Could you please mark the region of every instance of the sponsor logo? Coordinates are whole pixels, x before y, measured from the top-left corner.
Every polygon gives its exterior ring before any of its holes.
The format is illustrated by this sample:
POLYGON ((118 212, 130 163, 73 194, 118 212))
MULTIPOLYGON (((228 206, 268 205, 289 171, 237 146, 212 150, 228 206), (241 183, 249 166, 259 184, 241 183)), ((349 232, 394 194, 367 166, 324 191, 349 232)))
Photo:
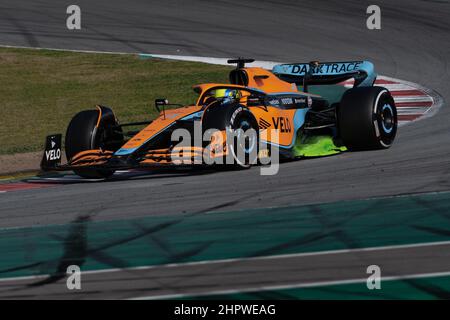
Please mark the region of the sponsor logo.
MULTIPOLYGON (((358 70, 362 62, 349 62, 347 63, 330 63, 320 64, 316 67, 313 67, 312 72, 313 75, 328 74, 346 73, 358 70)), ((297 65, 292 65, 290 69, 290 73, 295 74, 299 74, 299 75, 308 73, 309 68, 309 64, 299 64, 297 65)))
POLYGON ((278 99, 273 99, 269 101, 269 104, 274 105, 279 105, 279 103, 280 103, 278 99))
POLYGON ((297 104, 302 104, 306 102, 306 99, 304 98, 294 98, 294 103, 297 104))
POLYGON ((291 132, 291 124, 288 118, 284 117, 272 117, 273 123, 276 130, 278 130, 279 129, 281 133, 287 133, 291 132))
POLYGON ((287 104, 293 104, 293 99, 291 98, 281 98, 281 102, 286 105, 287 104))
POLYGON ((45 151, 45 153, 47 161, 51 161, 60 160, 61 158, 61 150, 59 149, 53 149, 51 150, 45 151))
POLYGON ((269 100, 269 104, 271 105, 278 106, 280 105, 289 106, 300 104, 305 104, 306 102, 306 98, 302 97, 281 97, 281 98, 269 100))
POLYGON ((47 161, 56 161, 61 159, 61 150, 58 145, 54 140, 57 137, 52 136, 49 142, 50 150, 45 150, 45 156, 47 161))
POLYGON ((234 124, 234 121, 239 112, 240 112, 244 109, 241 107, 240 107, 236 109, 233 113, 231 117, 230 122, 232 124, 234 124))

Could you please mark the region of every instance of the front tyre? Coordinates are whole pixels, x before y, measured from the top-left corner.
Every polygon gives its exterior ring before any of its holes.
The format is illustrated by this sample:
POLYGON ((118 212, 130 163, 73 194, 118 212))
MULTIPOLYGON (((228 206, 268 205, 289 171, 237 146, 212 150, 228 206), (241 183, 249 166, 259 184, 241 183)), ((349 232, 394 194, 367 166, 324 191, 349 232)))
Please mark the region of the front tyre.
POLYGON ((242 105, 236 104, 231 104, 227 106, 221 105, 212 106, 206 109, 202 121, 203 132, 210 130, 217 130, 226 132, 226 148, 228 156, 223 157, 223 163, 234 168, 248 168, 252 165, 257 163, 259 140, 258 124, 255 118, 249 109, 242 105))
POLYGON ((232 140, 227 142, 228 149, 232 156, 233 160, 239 168, 249 168, 252 164, 256 164, 257 162, 259 138, 258 131, 258 125, 252 113, 247 108, 238 107, 231 116, 227 129, 232 140))
MULTIPOLYGON (((113 115, 111 109, 102 107, 97 110, 89 110, 81 111, 73 117, 67 129, 65 139, 65 152, 69 162, 74 156, 83 151, 98 149, 115 151, 117 141, 123 140, 123 135, 111 132, 112 127, 117 123, 112 119, 113 115)), ((114 174, 114 170, 106 169, 94 169, 85 168, 74 170, 75 174, 85 178, 107 178, 114 174)))
POLYGON ((382 87, 362 87, 360 88, 352 88, 345 92, 337 109, 337 115, 339 134, 345 145, 351 150, 387 149, 391 146, 395 139, 398 121, 397 118, 397 112, 393 97, 387 89, 382 87))

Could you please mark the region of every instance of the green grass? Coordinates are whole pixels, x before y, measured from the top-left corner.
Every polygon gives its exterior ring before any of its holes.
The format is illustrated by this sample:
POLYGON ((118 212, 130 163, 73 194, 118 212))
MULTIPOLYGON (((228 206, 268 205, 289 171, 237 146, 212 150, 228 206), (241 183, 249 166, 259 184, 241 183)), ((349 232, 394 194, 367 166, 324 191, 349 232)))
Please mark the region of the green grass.
POLYGON ((41 50, 0 48, 0 154, 7 154, 42 150, 46 134, 64 133, 69 122, 75 113, 87 109, 93 109, 97 103, 112 107, 121 122, 151 120, 157 115, 154 105, 154 98, 167 98, 174 103, 190 104, 195 101, 195 94, 190 87, 195 84, 209 82, 227 82, 229 67, 190 62, 169 61, 154 59, 141 59, 135 55, 122 55, 78 53, 41 50))

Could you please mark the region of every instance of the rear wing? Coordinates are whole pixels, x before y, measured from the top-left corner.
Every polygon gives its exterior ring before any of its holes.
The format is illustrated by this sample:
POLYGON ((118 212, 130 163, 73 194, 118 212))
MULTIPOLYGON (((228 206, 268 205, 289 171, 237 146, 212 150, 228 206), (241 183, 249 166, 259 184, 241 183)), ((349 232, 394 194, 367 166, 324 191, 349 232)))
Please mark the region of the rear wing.
POLYGON ((336 84, 354 77, 354 87, 373 86, 377 75, 374 70, 374 65, 368 61, 349 61, 347 62, 321 62, 299 63, 275 65, 272 70, 273 73, 282 80, 299 85, 330 84, 336 84))

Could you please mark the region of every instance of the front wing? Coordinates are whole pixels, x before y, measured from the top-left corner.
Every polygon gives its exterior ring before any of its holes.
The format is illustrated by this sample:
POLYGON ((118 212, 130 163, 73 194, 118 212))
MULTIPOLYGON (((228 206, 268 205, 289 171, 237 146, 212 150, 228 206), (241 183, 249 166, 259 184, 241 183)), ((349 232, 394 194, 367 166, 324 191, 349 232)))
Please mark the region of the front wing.
POLYGON ((203 164, 203 158, 204 148, 198 147, 183 148, 172 148, 153 150, 148 151, 146 154, 137 158, 132 157, 116 156, 110 151, 104 151, 99 149, 95 150, 89 150, 81 152, 75 156, 65 164, 61 164, 55 161, 47 163, 45 153, 41 166, 42 171, 61 171, 83 169, 111 169, 115 170, 137 168, 149 168, 172 167, 199 165, 203 164))

